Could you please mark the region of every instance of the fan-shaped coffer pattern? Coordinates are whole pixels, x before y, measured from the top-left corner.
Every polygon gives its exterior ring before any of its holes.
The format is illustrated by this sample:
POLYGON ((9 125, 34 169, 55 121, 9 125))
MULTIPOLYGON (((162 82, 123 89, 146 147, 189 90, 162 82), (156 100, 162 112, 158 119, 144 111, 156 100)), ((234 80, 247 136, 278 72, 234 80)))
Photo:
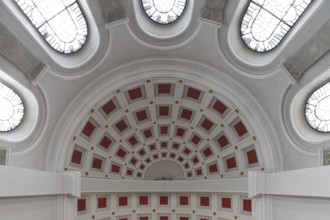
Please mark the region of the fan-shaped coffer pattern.
POLYGON ((192 220, 194 219, 199 220, 224 219, 243 219, 248 220, 253 219, 253 204, 252 200, 247 198, 247 195, 242 194, 222 193, 161 193, 110 193, 88 194, 83 194, 81 198, 76 200, 75 210, 77 214, 76 220, 94 219, 137 220, 192 220))
POLYGON ((66 161, 66 170, 80 170, 86 176, 116 179, 120 178, 137 179, 143 179, 146 171, 153 163, 164 160, 171 160, 181 165, 187 179, 227 178, 245 176, 248 170, 262 169, 263 165, 258 140, 248 118, 235 106, 235 100, 231 100, 214 90, 192 81, 176 79, 155 79, 140 81, 125 86, 113 92, 97 102, 86 115, 74 132, 71 143, 68 149, 66 161))

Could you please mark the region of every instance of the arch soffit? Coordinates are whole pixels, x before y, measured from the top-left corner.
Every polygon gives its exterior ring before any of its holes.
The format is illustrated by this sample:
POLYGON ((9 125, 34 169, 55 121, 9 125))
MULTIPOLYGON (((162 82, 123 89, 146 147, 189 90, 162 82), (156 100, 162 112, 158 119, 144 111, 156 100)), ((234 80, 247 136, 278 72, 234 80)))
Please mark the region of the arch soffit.
POLYGON ((110 93, 123 86, 136 81, 146 79, 153 77, 174 77, 200 82, 202 72, 203 78, 204 86, 211 88, 216 88, 215 92, 222 94, 230 100, 234 100, 238 108, 245 114, 246 118, 251 118, 258 113, 259 117, 254 120, 249 121, 259 139, 259 142, 262 147, 262 156, 265 163, 265 169, 270 170, 283 170, 283 165, 281 160, 274 160, 274 158, 282 158, 278 144, 277 136, 267 116, 262 109, 257 103, 255 99, 236 82, 227 76, 202 64, 198 64, 185 60, 166 60, 167 65, 162 65, 164 59, 154 59, 148 60, 138 61, 121 66, 95 80, 93 87, 86 88, 71 104, 60 119, 50 145, 48 157, 48 170, 63 171, 65 166, 65 156, 67 152, 67 148, 72 140, 72 136, 76 128, 93 106, 97 102, 110 93), (90 102, 90 100, 95 100, 95 102, 90 102), (55 139, 54 137, 61 137, 55 139), (215 81, 214 79, 220 79, 215 81))

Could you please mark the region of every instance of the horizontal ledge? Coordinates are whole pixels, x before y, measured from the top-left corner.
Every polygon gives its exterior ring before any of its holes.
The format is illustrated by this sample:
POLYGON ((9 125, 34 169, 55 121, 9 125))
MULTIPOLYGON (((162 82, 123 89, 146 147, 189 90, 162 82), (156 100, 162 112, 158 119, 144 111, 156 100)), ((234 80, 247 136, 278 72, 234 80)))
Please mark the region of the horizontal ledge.
POLYGON ((81 188, 83 193, 111 192, 213 192, 248 193, 248 178, 243 178, 220 180, 205 180, 183 181, 150 181, 128 180, 112 180, 106 179, 86 178, 82 178, 82 184, 81 188))
POLYGON ((269 195, 292 196, 315 197, 330 198, 330 166, 325 166, 321 167, 317 167, 274 173, 249 172, 249 197, 254 197, 258 195, 269 195))
POLYGON ((36 170, 20 168, 16 167, 4 166, 0 166, 0 197, 11 197, 32 196, 55 195, 69 195, 77 197, 80 197, 80 172, 55 173, 36 170))

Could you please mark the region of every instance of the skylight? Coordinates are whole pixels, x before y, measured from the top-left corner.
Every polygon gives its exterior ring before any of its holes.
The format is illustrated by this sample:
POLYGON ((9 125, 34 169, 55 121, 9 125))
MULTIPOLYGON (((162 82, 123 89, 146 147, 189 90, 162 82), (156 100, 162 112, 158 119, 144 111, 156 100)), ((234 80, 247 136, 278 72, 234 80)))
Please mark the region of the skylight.
POLYGON ((179 18, 184 10, 186 4, 186 0, 142 0, 143 7, 147 15, 154 21, 160 24, 168 24, 173 22, 179 18))
POLYGON ((283 39, 312 1, 313 0, 251 0, 242 20, 241 27, 241 33, 244 43, 252 50, 259 52, 264 52, 269 51, 276 47, 283 39))
POLYGON ((61 53, 69 54, 78 51, 85 43, 88 31, 86 21, 76 0, 15 0, 21 9, 26 15, 44 38, 52 48, 61 53))
POLYGON ((18 94, 11 89, 7 86, 0 82, 0 132, 13 130, 14 129, 20 124, 23 118, 24 114, 24 106, 21 99, 18 94))
POLYGON ((328 83, 319 88, 320 89, 315 90, 309 98, 306 104, 305 109, 305 116, 308 123, 312 128, 318 131, 323 132, 330 132, 330 82, 328 82, 328 83))

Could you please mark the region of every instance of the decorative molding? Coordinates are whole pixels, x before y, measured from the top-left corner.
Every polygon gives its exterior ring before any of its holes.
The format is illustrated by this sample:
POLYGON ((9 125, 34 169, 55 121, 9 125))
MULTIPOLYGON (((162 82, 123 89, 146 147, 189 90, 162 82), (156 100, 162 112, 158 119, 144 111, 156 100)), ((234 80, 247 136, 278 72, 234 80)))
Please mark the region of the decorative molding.
POLYGON ((208 8, 204 8, 202 12, 201 19, 201 21, 204 21, 212 24, 213 25, 218 26, 216 27, 220 28, 222 24, 223 18, 222 12, 216 11, 208 8))
POLYGON ((328 165, 323 167, 316 167, 296 170, 292 170, 283 172, 271 173, 249 172, 249 178, 248 176, 249 184, 249 197, 255 197, 261 195, 273 195, 284 196, 297 197, 295 196, 309 197, 330 198, 330 189, 329 191, 330 178, 329 174, 330 168, 328 165))
POLYGON ((75 197, 80 198, 81 194, 81 173, 79 172, 75 172, 71 171, 69 172, 63 173, 64 177, 64 193, 68 194, 75 197))
POLYGON ((180 181, 149 181, 114 180, 84 177, 83 176, 81 183, 81 189, 82 193, 103 192, 167 192, 210 192, 233 193, 244 193, 244 194, 248 192, 248 178, 240 178, 213 180, 180 181))
POLYGON ((36 85, 38 82, 40 78, 48 69, 47 65, 46 65, 43 63, 38 63, 32 71, 28 74, 28 78, 31 80, 34 85, 36 85))
POLYGON ((299 72, 296 66, 292 60, 290 59, 288 59, 282 64, 282 68, 288 75, 293 82, 297 82, 299 79, 302 73, 299 72))
POLYGON ((4 187, 0 188, 0 198, 5 197, 37 196, 52 195, 69 195, 75 197, 80 197, 80 183, 81 181, 80 176, 80 172, 60 173, 48 172, 36 170, 15 167, 9 166, 0 166, 1 185, 8 187, 4 187))
POLYGON ((4 165, 4 166, 8 165, 9 155, 9 150, 5 149, 0 149, 0 165, 4 165))
POLYGON ((126 17, 127 19, 126 13, 124 9, 119 9, 117 10, 116 10, 112 12, 107 13, 105 17, 106 22, 107 26, 107 27, 112 26, 115 22, 115 24, 120 23, 122 22, 120 21, 126 20, 126 17))
POLYGON ((322 149, 320 152, 321 156, 320 154, 320 165, 322 166, 326 166, 330 165, 330 149, 322 149))

